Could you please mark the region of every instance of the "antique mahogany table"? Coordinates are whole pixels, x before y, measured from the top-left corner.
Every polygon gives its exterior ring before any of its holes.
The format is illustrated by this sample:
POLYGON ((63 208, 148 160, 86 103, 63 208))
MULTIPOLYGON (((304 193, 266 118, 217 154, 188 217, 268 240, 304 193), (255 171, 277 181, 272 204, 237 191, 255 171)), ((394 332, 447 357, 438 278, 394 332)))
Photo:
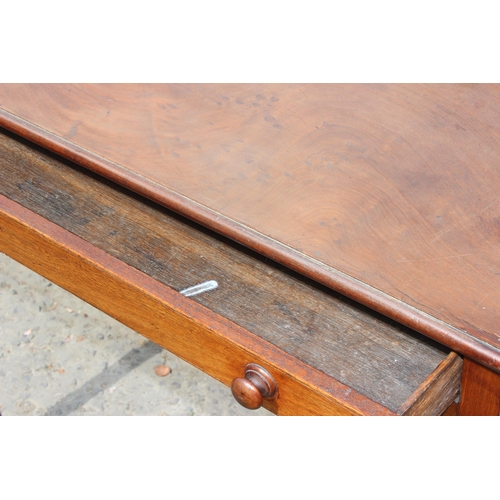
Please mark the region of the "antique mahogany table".
POLYGON ((500 410, 500 314, 496 304, 500 294, 500 172, 497 166, 500 134, 500 86, 493 85, 31 85, 0 85, 0 249, 232 387, 234 396, 245 406, 264 406, 278 414, 433 414, 498 415, 500 410), (178 291, 207 280, 217 280, 218 289, 189 298, 178 291))

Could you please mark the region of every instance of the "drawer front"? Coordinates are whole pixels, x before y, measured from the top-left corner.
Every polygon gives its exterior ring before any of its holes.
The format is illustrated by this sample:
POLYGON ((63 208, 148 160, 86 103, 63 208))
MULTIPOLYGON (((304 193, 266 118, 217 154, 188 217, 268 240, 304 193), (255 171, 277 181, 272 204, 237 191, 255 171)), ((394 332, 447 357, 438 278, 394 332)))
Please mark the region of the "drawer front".
POLYGON ((277 381, 279 397, 264 402, 264 406, 278 414, 439 414, 458 391, 460 359, 445 362, 447 354, 421 336, 323 287, 209 232, 147 201, 27 144, 0 133, 0 189, 1 203, 0 250, 87 301, 227 385, 244 376, 246 364, 257 363, 277 381), (214 277, 219 283, 218 290, 187 299, 175 291, 214 277))
POLYGON ((236 378, 244 375, 244 368, 249 363, 259 363, 271 373, 279 387, 279 398, 265 402, 262 406, 279 415, 390 415, 394 413, 321 372, 299 361, 249 332, 111 256, 87 242, 0 195, 0 250, 24 265, 71 292, 227 385, 236 378))

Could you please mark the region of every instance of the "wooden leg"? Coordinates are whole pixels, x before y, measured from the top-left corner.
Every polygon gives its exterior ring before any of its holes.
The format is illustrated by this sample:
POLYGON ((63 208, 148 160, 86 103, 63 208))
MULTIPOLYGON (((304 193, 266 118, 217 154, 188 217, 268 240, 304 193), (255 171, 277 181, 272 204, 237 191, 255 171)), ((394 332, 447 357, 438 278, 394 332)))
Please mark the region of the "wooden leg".
POLYGON ((458 415, 463 416, 492 415, 500 415, 500 374, 489 369, 469 359, 465 358, 463 363, 462 378, 461 401, 458 407, 458 415))

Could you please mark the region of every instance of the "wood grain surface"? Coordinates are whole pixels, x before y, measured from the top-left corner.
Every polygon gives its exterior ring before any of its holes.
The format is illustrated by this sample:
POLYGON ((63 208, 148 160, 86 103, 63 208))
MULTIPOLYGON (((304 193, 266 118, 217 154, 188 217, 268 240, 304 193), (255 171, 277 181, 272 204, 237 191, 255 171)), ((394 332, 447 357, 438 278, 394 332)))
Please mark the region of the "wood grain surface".
POLYGON ((404 415, 439 415, 449 410, 450 405, 452 405, 454 400, 459 393, 463 361, 457 354, 452 352, 428 378, 421 385, 403 405, 398 412, 404 415))
POLYGON ((494 368, 500 370, 500 311, 497 306, 500 293, 500 172, 498 168, 500 136, 500 87, 496 85, 137 85, 0 85, 0 124, 220 232, 494 368))
MULTIPOLYGON (((351 390, 395 412, 426 382, 446 358, 447 352, 428 339, 346 298, 256 254, 120 187, 112 184, 69 162, 56 157, 8 134, 0 134, 0 193, 100 250, 144 274, 160 284, 176 291, 209 279, 216 279, 219 284, 218 290, 196 296, 192 300, 279 349, 300 363, 311 367, 312 373, 323 372, 327 380, 341 381, 344 392, 335 392, 336 398, 347 397, 351 390)), ((9 235, 5 232, 0 237, 0 243, 7 249, 9 235)), ((244 375, 243 365, 233 374, 236 378, 244 375)), ((23 262, 30 267, 29 250, 23 262)), ((180 355, 189 361, 189 351, 180 355)), ((443 399, 439 390, 436 399, 443 399)), ((376 411, 367 407, 364 412, 376 411)))
POLYGON ((461 400, 458 409, 458 415, 463 416, 500 416, 500 374, 489 369, 471 360, 465 359, 463 365, 461 393, 461 400))

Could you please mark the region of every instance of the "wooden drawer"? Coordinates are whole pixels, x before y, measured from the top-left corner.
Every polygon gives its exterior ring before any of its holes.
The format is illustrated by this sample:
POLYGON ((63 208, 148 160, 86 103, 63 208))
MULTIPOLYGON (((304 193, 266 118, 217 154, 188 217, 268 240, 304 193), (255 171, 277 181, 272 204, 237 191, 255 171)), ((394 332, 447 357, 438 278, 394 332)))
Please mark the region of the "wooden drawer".
POLYGON ((125 190, 84 171, 75 165, 5 133, 0 135, 0 250, 95 306, 227 385, 243 374, 247 363, 258 363, 273 376, 279 388, 279 397, 263 403, 265 407, 279 415, 365 415, 442 414, 459 392, 461 358, 438 344, 244 248, 125 190), (214 291, 186 299, 178 291, 209 279, 217 280, 219 287, 214 291))

